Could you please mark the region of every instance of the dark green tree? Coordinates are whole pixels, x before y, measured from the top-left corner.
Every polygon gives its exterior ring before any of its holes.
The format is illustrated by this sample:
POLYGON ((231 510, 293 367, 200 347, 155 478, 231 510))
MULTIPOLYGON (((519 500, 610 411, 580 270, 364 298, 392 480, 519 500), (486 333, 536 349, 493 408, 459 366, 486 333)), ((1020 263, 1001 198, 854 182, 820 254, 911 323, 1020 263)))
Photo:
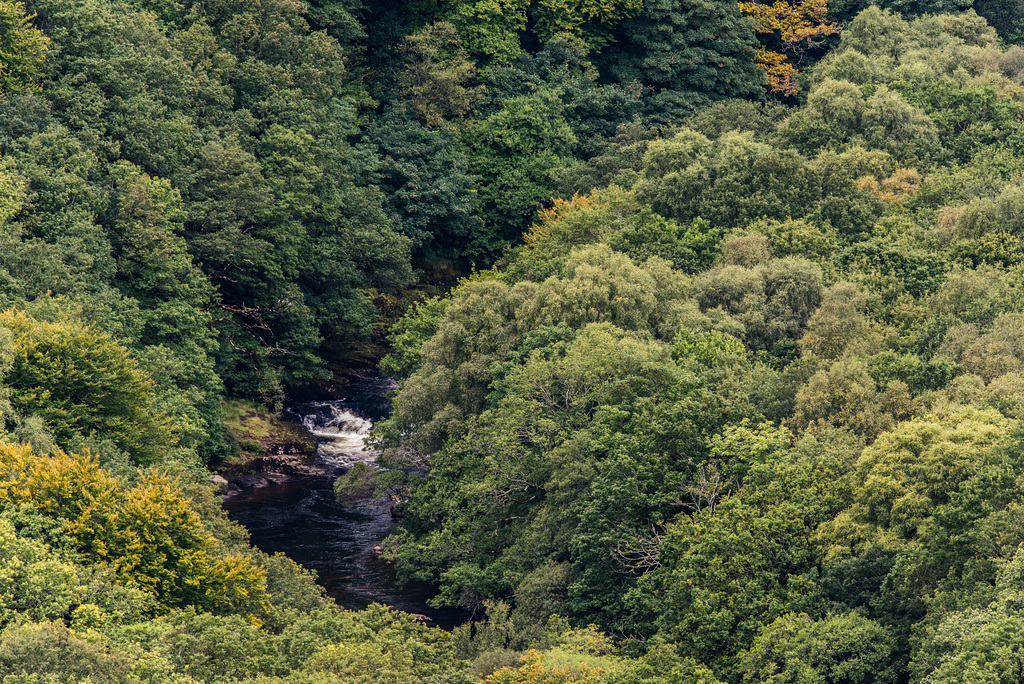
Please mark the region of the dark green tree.
POLYGON ((529 225, 535 211, 551 200, 556 191, 555 171, 570 165, 577 138, 564 117, 564 104, 554 92, 546 90, 504 101, 501 110, 474 125, 466 134, 470 172, 479 179, 477 186, 478 199, 486 229, 475 235, 468 250, 471 257, 492 260, 506 245, 516 242, 529 225))
POLYGON ((469 191, 472 181, 465 156, 460 152, 456 135, 450 130, 430 130, 419 123, 400 107, 390 108, 370 122, 363 132, 363 145, 375 151, 379 160, 367 179, 383 191, 385 213, 395 220, 397 230, 412 240, 413 259, 418 263, 444 261, 456 262, 461 257, 463 248, 482 227, 473 195, 469 191))
POLYGON ((50 40, 32 24, 33 17, 27 16, 24 3, 8 0, 4 0, 0 5, 0 94, 20 92, 39 88, 44 74, 43 62, 50 47, 50 40))
POLYGON ((713 101, 737 97, 759 97, 763 91, 764 78, 753 62, 758 43, 749 20, 742 17, 736 4, 719 0, 645 0, 642 11, 622 23, 619 42, 605 51, 602 58, 611 74, 622 83, 639 82, 644 88, 645 115, 660 123, 673 123, 713 101))

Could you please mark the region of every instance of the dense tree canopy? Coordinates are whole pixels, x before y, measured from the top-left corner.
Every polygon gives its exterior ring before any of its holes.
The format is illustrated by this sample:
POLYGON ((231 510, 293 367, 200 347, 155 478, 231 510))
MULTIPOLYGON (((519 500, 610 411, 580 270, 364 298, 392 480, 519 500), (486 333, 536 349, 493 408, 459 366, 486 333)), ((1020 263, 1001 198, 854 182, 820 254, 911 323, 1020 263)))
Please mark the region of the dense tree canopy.
POLYGON ((622 23, 622 40, 608 53, 609 71, 622 82, 637 81, 649 90, 647 112, 656 120, 666 123, 719 99, 748 97, 760 92, 763 79, 754 66, 755 39, 750 26, 741 16, 737 4, 729 1, 685 0, 644 0, 643 11, 622 23))
MULTIPOLYGON (((976 13, 914 17, 874 6, 854 17, 823 61, 808 72, 806 103, 782 112, 736 103, 713 105, 676 130, 641 142, 639 158, 618 157, 609 185, 551 202, 497 269, 467 279, 449 295, 418 307, 396 328, 395 349, 384 365, 403 374, 393 416, 378 431, 391 483, 400 482, 408 501, 387 552, 402 574, 439 583, 439 601, 492 607, 489 625, 510 624, 526 636, 553 613, 600 625, 648 656, 665 642, 677 657, 701 663, 723 681, 938 682, 970 657, 964 654, 1001 629, 1009 649, 1015 632, 993 622, 1019 542, 1012 532, 1019 474, 1020 276, 1015 194, 1022 167, 1012 145, 1019 99, 1007 49, 976 13)), ((506 638, 504 646, 526 646, 530 637, 506 638)))
POLYGON ((527 683, 649 684, 1010 682, 1020 679, 1024 414, 1024 4, 1015 1, 449 0, 0 0, 0 679, 6 684, 154 684, 527 683), (400 578, 436 586, 435 603, 462 606, 474 619, 448 633, 378 604, 354 613, 331 605, 309 571, 252 548, 213 496, 210 469, 243 449, 225 426, 225 400, 256 399, 273 412, 286 400, 341 388, 333 372, 382 357, 379 367, 398 380, 391 411, 372 434, 380 458, 338 479, 341 506, 386 495, 396 522, 381 548, 400 578))

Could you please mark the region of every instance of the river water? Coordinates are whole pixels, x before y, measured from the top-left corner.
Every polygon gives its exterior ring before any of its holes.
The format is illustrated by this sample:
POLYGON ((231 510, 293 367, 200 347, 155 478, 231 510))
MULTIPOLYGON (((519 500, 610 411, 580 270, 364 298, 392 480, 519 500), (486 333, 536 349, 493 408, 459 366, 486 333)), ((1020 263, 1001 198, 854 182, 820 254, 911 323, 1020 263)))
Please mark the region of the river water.
MULTIPOLYGON (((254 545, 268 553, 282 552, 300 564, 317 572, 318 581, 341 607, 360 610, 375 601, 405 611, 427 616, 433 624, 449 629, 467 618, 460 610, 432 608, 425 602, 434 595, 433 587, 419 583, 399 584, 390 565, 373 552, 391 530, 390 501, 369 499, 342 506, 335 501, 332 477, 298 479, 242 493, 225 501, 224 506, 231 519, 248 528, 254 545)), ((394 386, 389 379, 373 376, 353 382, 345 399, 292 405, 285 411, 304 424, 319 440, 318 454, 324 462, 334 466, 339 475, 357 462, 374 463, 375 453, 363 451, 363 441, 372 427, 372 422, 386 415, 389 409, 385 394, 394 386)))

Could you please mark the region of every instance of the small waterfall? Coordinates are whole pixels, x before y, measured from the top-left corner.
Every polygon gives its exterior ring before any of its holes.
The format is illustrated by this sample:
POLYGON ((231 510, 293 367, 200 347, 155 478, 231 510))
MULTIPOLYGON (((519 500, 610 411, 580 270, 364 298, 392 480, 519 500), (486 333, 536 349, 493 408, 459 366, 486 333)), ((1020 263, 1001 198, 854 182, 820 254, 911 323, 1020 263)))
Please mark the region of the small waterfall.
POLYGON ((348 407, 349 400, 343 400, 314 402, 294 407, 291 411, 318 440, 318 454, 324 462, 337 468, 347 469, 358 463, 374 463, 378 452, 365 449, 365 440, 374 425, 370 420, 359 415, 348 407))
MULTIPOLYGON (((432 586, 414 582, 398 585, 393 568, 374 551, 393 528, 389 501, 371 498, 359 503, 343 505, 336 501, 333 487, 334 475, 299 478, 243 492, 224 501, 231 518, 249 529, 253 543, 267 553, 282 552, 318 573, 318 581, 342 607, 361 610, 372 602, 381 602, 412 613, 428 615, 439 625, 451 628, 469 618, 458 609, 435 609, 426 603, 436 592, 432 586)), ((319 441, 318 452, 323 461, 342 471, 359 462, 373 463, 377 453, 364 450, 365 439, 374 423, 389 414, 388 394, 396 385, 391 379, 370 375, 350 384, 345 399, 291 405, 286 410, 293 419, 302 423, 319 441)))

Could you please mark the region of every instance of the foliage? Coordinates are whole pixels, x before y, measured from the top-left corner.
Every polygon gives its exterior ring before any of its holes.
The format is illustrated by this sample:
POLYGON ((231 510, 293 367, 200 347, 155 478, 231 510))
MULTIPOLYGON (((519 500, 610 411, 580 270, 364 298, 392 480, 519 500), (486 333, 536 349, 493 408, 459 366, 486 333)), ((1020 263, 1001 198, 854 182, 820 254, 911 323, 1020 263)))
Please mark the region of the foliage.
POLYGON ((0 505, 31 505, 42 514, 64 523, 75 550, 85 564, 109 564, 121 583, 154 596, 163 608, 190 605, 212 610, 262 612, 266 586, 263 572, 244 556, 218 556, 215 540, 166 475, 151 475, 130 489, 118 484, 89 457, 60 453, 50 456, 33 454, 31 448, 0 445, 0 457, 6 477, 0 484, 0 505))
POLYGON ((828 556, 846 583, 865 581, 873 583, 878 594, 870 603, 883 622, 903 631, 923 614, 932 597, 953 607, 976 591, 995 583, 999 558, 1011 553, 1019 546, 1012 534, 1003 538, 1000 521, 1016 514, 1014 479, 1019 469, 1019 449, 1012 434, 1015 426, 997 413, 956 407, 948 413, 907 421, 864 451, 853 474, 854 498, 851 506, 819 531, 828 556), (880 568, 871 568, 862 561, 873 555, 881 561, 880 568), (967 539, 982 540, 991 539, 990 546, 976 546, 967 539), (872 578, 856 576, 870 570, 877 574, 872 578))
POLYGON ((23 313, 8 311, 0 315, 0 326, 11 331, 13 359, 5 381, 11 388, 12 406, 22 414, 38 416, 60 445, 69 445, 75 437, 96 437, 110 440, 130 453, 139 463, 149 463, 161 459, 162 451, 173 444, 167 420, 154 412, 152 383, 125 349, 105 335, 76 323, 55 324, 33 320, 23 313))
POLYGON ((421 365, 421 354, 423 345, 436 331, 443 318, 444 312, 449 302, 442 298, 431 298, 413 305, 404 317, 391 328, 391 352, 381 360, 380 367, 392 377, 400 379, 407 377, 421 365))
POLYGON ((791 614, 781 617, 765 628, 755 640, 750 652, 745 655, 747 671, 744 678, 777 684, 815 679, 832 682, 877 683, 896 682, 896 676, 892 662, 892 654, 895 649, 894 641, 884 628, 856 613, 828 617, 820 621, 813 621, 806 614, 791 614))
POLYGON ((502 246, 524 231, 536 208, 549 200, 555 189, 553 171, 569 165, 572 149, 578 140, 563 116, 564 105, 554 93, 539 90, 536 94, 508 99, 501 110, 476 124, 466 135, 470 151, 470 172, 482 180, 477 190, 482 216, 489 229, 477 237, 472 252, 485 256, 496 253, 502 246))
POLYGON ((347 473, 335 481, 334 489, 338 503, 344 503, 352 499, 356 500, 370 496, 375 492, 377 485, 377 472, 369 465, 362 463, 357 463, 351 467, 347 473))
MULTIPOLYGON (((54 251, 50 259, 69 262, 70 278, 53 292, 106 303, 93 317, 105 316, 134 346, 182 345, 173 352, 188 357, 216 355, 221 376, 237 391, 273 399, 281 384, 309 378, 322 340, 367 333, 374 314, 367 288, 396 286, 409 281, 408 244, 394 234, 374 189, 354 186, 346 142, 354 117, 343 81, 343 56, 336 40, 310 30, 291 1, 267 1, 259 7, 206 8, 191 20, 169 6, 158 8, 165 21, 128 3, 100 2, 71 5, 46 1, 33 5, 54 43, 47 82, 39 94, 7 98, 6 106, 21 112, 5 118, 3 153, 12 156, 33 185, 23 241, 54 251), (154 340, 150 330, 132 340, 131 310, 138 302, 164 339, 154 340), (132 255, 163 244, 146 260, 132 255), (116 274, 109 269, 113 257, 121 268, 116 274), (331 114, 317 122, 314 110, 331 114), (117 187, 111 197, 103 187, 117 187)), ((173 378, 179 389, 217 395, 211 362, 206 378, 173 378)))
POLYGON ((20 537, 13 526, 5 520, 0 520, 0 575, 5 590, 0 596, 0 625, 4 626, 17 616, 23 616, 35 621, 60 618, 69 613, 72 605, 81 595, 75 591, 77 582, 76 571, 72 564, 63 562, 42 543, 32 539, 20 537))
POLYGON ((701 271, 713 263, 721 238, 721 232, 711 228, 699 218, 685 228, 641 207, 633 194, 614 186, 585 196, 575 195, 569 200, 555 199, 551 207, 538 210, 538 220, 523 237, 524 243, 507 267, 506 277, 539 281, 552 274, 564 261, 574 247, 601 242, 641 263, 654 256, 667 260, 677 269, 690 273, 701 271))
POLYGON ((519 34, 526 28, 528 0, 474 0, 470 2, 458 2, 447 0, 443 4, 442 17, 456 27, 467 49, 479 59, 501 63, 506 62, 517 56, 522 51, 519 34))
POLYGON ((0 94, 22 92, 39 88, 44 74, 44 61, 50 49, 50 41, 39 29, 32 25, 33 16, 26 16, 25 3, 6 0, 0 6, 0 94))
POLYGON ((592 51, 599 51, 614 40, 614 32, 621 22, 636 15, 642 10, 643 0, 539 0, 531 12, 535 25, 534 30, 542 42, 560 39, 565 40, 575 39, 584 42, 592 51))
POLYGON ((843 236, 865 231, 881 216, 882 203, 856 186, 856 153, 808 160, 795 152, 755 141, 750 133, 729 132, 714 142, 696 132, 684 129, 674 137, 649 145, 644 161, 642 176, 635 188, 639 200, 664 216, 684 223, 701 217, 713 227, 724 230, 746 226, 765 218, 783 221, 798 218, 815 225, 832 227, 843 236))
MULTIPOLYGON (((685 279, 671 271, 667 263, 655 258, 640 266, 602 244, 576 251, 566 262, 560 274, 539 284, 524 282, 511 287, 491 278, 467 282, 445 309, 440 323, 421 349, 422 368, 402 383, 400 395, 396 398, 393 415, 383 426, 382 435, 394 435, 398 442, 385 437, 389 446, 410 445, 425 456, 438 450, 446 435, 461 435, 465 418, 482 410, 488 397, 493 365, 497 362, 525 360, 534 347, 565 339, 570 332, 591 323, 610 323, 622 329, 670 338, 688 316, 700 317, 686 298, 685 279)), ((500 378, 506 374, 505 367, 493 366, 500 378)))
POLYGON ((612 397, 643 412, 655 409, 646 397, 669 390, 677 382, 667 348, 635 342, 608 324, 586 326, 565 351, 536 349, 502 380, 503 398, 470 429, 465 438, 434 459, 433 478, 418 491, 417 504, 407 509, 408 528, 424 531, 414 547, 398 539, 389 552, 407 573, 424 565, 424 561, 442 554, 452 557, 445 580, 450 596, 468 586, 489 594, 510 588, 502 577, 521 577, 548 559, 559 561, 567 551, 564 541, 549 538, 551 524, 562 530, 579 515, 580 497, 586 497, 587 481, 602 458, 600 453, 587 456, 580 451, 588 437, 617 432, 632 433, 628 424, 616 426, 623 418, 591 413, 612 397), (454 549, 450 542, 460 540, 454 549))
POLYGON ((455 27, 446 23, 436 23, 407 37, 403 46, 403 51, 407 64, 401 79, 403 99, 410 101, 413 108, 428 128, 437 128, 445 125, 448 121, 461 119, 468 114, 478 93, 477 89, 463 85, 475 79, 476 69, 461 49, 455 27))
POLYGON ((375 4, 352 0, 37 0, 0 5, 0 679, 13 684, 96 682, 319 684, 343 682, 894 682, 1015 681, 1020 667, 1024 270, 1024 145, 1020 3, 925 0, 741 3, 718 0, 426 0, 375 4), (349 612, 332 607, 312 572, 254 549, 221 510, 205 468, 231 452, 225 417, 324 390, 335 372, 388 352, 380 366, 399 380, 391 414, 373 433, 382 458, 339 479, 339 495, 387 491, 402 502, 384 551, 401 578, 434 582, 437 602, 470 608, 478 619, 447 633, 380 605, 349 612), (801 98, 778 98, 790 62, 800 69, 801 98), (767 100, 759 62, 779 68, 767 100))
POLYGON ((775 37, 782 47, 780 52, 763 47, 758 51, 757 64, 765 73, 770 91, 786 96, 794 96, 798 91, 798 71, 787 60, 785 53, 799 52, 821 47, 826 37, 840 32, 840 24, 826 20, 827 8, 826 0, 777 0, 769 5, 756 2, 739 2, 742 13, 755 21, 755 33, 775 37))
POLYGON ((1006 681, 1015 665, 1014 656, 1020 637, 1017 618, 1020 610, 1018 582, 1021 565, 1021 554, 1019 550, 1002 566, 997 583, 997 593, 990 605, 948 614, 937 624, 928 627, 926 641, 910 667, 919 681, 938 682, 965 681, 984 677, 996 682, 1006 681))
POLYGON ((588 684, 597 684, 601 681, 599 669, 583 666, 575 670, 571 670, 567 668, 551 668, 543 666, 541 654, 532 651, 525 656, 519 668, 503 668, 490 675, 483 681, 487 684, 567 684, 571 683, 588 684))
POLYGON ((369 179, 385 193, 384 210, 395 220, 397 229, 411 239, 412 255, 416 264, 446 261, 457 263, 470 237, 480 230, 481 220, 476 214, 477 206, 469 191, 474 179, 469 175, 467 158, 459 149, 454 134, 446 130, 429 130, 396 107, 379 117, 364 130, 365 145, 376 152, 382 161, 370 171, 369 179))
POLYGON ((786 453, 786 440, 773 440, 770 432, 750 437, 766 442, 761 464, 755 461, 740 491, 732 497, 724 482, 717 487, 701 483, 693 517, 681 515, 668 529, 658 551, 658 566, 643 578, 631 596, 682 654, 713 664, 715 672, 739 674, 738 652, 753 638, 760 625, 767 624, 788 611, 814 611, 818 606, 819 596, 813 570, 818 556, 813 533, 818 524, 831 518, 843 505, 843 492, 834 479, 848 468, 847 456, 836 445, 807 443, 790 455, 786 453))
POLYGON ((605 52, 610 73, 622 82, 637 81, 650 91, 645 98, 647 116, 663 124, 674 121, 706 104, 726 98, 755 96, 760 90, 762 78, 754 65, 756 41, 750 26, 742 17, 735 3, 718 1, 668 0, 645 0, 642 11, 622 23, 620 44, 605 52))

